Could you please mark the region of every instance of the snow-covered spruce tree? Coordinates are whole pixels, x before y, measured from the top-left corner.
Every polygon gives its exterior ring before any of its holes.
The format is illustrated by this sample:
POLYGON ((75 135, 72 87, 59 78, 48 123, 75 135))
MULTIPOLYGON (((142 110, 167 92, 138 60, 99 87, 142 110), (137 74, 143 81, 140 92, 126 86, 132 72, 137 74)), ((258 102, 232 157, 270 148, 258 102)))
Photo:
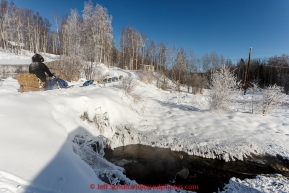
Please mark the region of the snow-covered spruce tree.
POLYGON ((271 111, 282 105, 282 102, 283 104, 285 98, 285 94, 283 92, 282 94, 283 88, 279 86, 275 85, 271 85, 266 89, 265 89, 263 94, 262 109, 262 113, 264 116, 268 114, 271 111))
POLYGON ((232 71, 230 71, 230 68, 224 65, 221 68, 214 70, 211 76, 210 89, 210 107, 211 111, 213 111, 226 110, 226 106, 228 106, 229 101, 236 92, 237 90, 237 79, 232 71))

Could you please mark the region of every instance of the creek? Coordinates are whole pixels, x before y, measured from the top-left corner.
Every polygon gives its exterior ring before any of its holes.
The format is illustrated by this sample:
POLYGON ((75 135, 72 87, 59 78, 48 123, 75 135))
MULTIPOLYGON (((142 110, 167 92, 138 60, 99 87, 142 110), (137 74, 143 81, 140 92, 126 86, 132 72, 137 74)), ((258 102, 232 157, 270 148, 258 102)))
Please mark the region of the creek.
POLYGON ((240 179, 251 178, 255 178, 256 175, 265 174, 272 174, 279 173, 285 176, 289 176, 289 161, 284 159, 279 156, 275 157, 271 156, 259 156, 253 155, 249 158, 246 158, 242 161, 236 161, 226 162, 222 160, 204 158, 197 156, 189 155, 184 152, 171 151, 170 149, 146 146, 144 145, 128 145, 113 149, 105 149, 105 158, 116 165, 123 167, 126 171, 126 176, 140 184, 147 185, 181 185, 185 188, 185 185, 197 185, 198 189, 196 190, 191 190, 201 193, 206 192, 216 192, 223 189, 224 184, 228 183, 230 178, 235 177, 240 179), (189 172, 185 179, 175 174, 184 169, 189 172))

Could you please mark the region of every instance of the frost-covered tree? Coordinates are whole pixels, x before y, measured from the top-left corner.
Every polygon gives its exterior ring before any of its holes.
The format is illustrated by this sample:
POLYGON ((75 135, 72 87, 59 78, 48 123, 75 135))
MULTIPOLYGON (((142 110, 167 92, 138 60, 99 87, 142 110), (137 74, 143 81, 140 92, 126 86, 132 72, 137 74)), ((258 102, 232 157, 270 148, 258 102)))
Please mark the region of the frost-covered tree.
POLYGON ((207 53, 203 55, 202 58, 202 68, 204 72, 207 72, 211 67, 210 59, 210 55, 207 53))
POLYGON ((84 48, 84 56, 86 61, 88 61, 92 62, 95 60, 94 49, 94 43, 93 45, 94 40, 94 36, 93 25, 95 21, 94 20, 94 10, 92 1, 90 1, 84 3, 84 8, 82 16, 82 28, 81 32, 82 36, 82 44, 86 46, 82 47, 84 48))
POLYGON ((285 101, 285 95, 283 92, 283 87, 282 87, 275 85, 271 85, 265 89, 261 89, 256 83, 251 83, 251 84, 248 90, 248 97, 249 97, 247 101, 245 101, 251 112, 252 113, 258 113, 264 115, 264 116, 270 113, 275 109, 276 109, 282 105, 285 101))
POLYGON ((220 65, 220 60, 218 54, 214 51, 210 53, 210 58, 211 64, 214 69, 218 68, 220 65))
POLYGON ((80 24, 80 19, 78 13, 79 12, 75 9, 76 10, 71 10, 70 14, 64 22, 63 21, 62 28, 63 37, 62 39, 62 43, 64 54, 69 56, 80 55, 81 53, 81 38, 80 34, 79 36, 81 27, 80 24))
MULTIPOLYGON (((209 53, 207 53, 202 56, 202 59, 203 71, 206 72, 211 69, 213 68, 214 69, 218 68, 220 65, 220 59, 218 55, 215 51, 212 52, 208 54, 209 53)), ((222 60, 224 59, 223 57, 222 60)), ((224 64, 223 62, 222 64, 224 64)))
POLYGON ((211 111, 214 111, 225 110, 226 106, 228 106, 229 101, 236 92, 238 90, 236 89, 237 83, 237 79, 234 74, 230 69, 230 68, 224 65, 219 69, 214 70, 211 76, 210 91, 210 98, 211 96, 210 103, 210 107, 211 111))
POLYGON ((173 77, 177 84, 177 90, 180 91, 181 82, 182 83, 183 83, 187 69, 188 64, 187 55, 187 54, 183 48, 177 53, 176 59, 172 67, 172 71, 173 77))
POLYGON ((93 28, 93 39, 96 46, 95 45, 95 50, 97 61, 97 62, 101 62, 109 64, 110 62, 110 56, 112 52, 113 44, 113 40, 112 27, 111 23, 112 21, 112 17, 107 13, 107 9, 98 4, 97 3, 95 10, 95 17, 94 15, 95 20, 93 28))
POLYGON ((154 41, 152 40, 150 40, 147 50, 147 55, 146 53, 147 57, 146 58, 150 61, 149 63, 150 65, 154 65, 154 63, 156 59, 156 46, 154 41))
POLYGON ((166 59, 167 61, 166 55, 167 49, 166 45, 162 42, 161 41, 158 45, 157 50, 157 64, 156 71, 160 71, 162 66, 162 69, 167 69, 167 63, 166 59))
POLYGON ((272 87, 272 85, 265 89, 263 94, 262 109, 262 114, 265 115, 266 115, 273 110, 278 107, 284 102, 285 94, 282 93, 283 89, 282 87, 276 85, 276 84, 274 85, 272 87))
POLYGON ((138 58, 141 57, 143 55, 142 52, 144 48, 144 45, 143 36, 133 28, 132 27, 128 27, 124 29, 123 29, 121 33, 120 47, 122 54, 122 59, 123 65, 129 66, 130 71, 131 70, 139 68, 138 67, 138 62, 142 61, 142 60, 138 58))
POLYGON ((3 46, 4 50, 6 51, 8 47, 9 33, 9 29, 11 17, 10 19, 9 14, 9 7, 7 1, 8 0, 2 0, 0 4, 0 45, 3 46))
POLYGON ((39 52, 41 51, 45 53, 49 46, 48 43, 48 33, 50 29, 50 24, 48 20, 41 17, 39 13, 32 13, 34 12, 28 9, 24 10, 18 7, 16 7, 13 1, 9 4, 8 4, 7 0, 0 0, 0 45, 6 52, 9 48, 13 48, 10 50, 18 52, 24 48, 32 51, 39 52))

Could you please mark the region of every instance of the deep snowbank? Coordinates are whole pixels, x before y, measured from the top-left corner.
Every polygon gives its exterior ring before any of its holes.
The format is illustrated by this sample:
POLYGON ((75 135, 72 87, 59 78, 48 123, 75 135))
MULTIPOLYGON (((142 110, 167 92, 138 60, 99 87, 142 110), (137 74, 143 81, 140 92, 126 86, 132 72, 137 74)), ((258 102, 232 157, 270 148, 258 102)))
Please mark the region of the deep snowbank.
MULTIPOLYGON (((87 87, 79 87, 80 83, 72 88, 59 90, 24 93, 20 94, 16 89, 18 84, 16 80, 9 78, 4 80, 3 86, 8 89, 9 85, 14 85, 11 92, 4 92, 1 94, 0 107, 0 119, 1 123, 0 130, 0 190, 7 193, 16 192, 70 192, 91 192, 90 184, 100 185, 105 184, 97 176, 91 167, 81 160, 79 156, 73 152, 73 140, 75 135, 90 134, 97 136, 101 134, 99 130, 83 121, 79 118, 86 113, 88 119, 93 119, 96 114, 108 112, 110 120, 110 124, 117 125, 121 123, 126 124, 129 122, 137 122, 137 117, 135 112, 124 104, 119 92, 115 87, 105 87, 102 85, 94 85, 87 87)), ((118 190, 111 190, 114 192, 118 190)))
POLYGON ((1 154, 0 163, 0 171, 7 172, 20 178, 30 183, 34 186, 40 189, 52 189, 47 192, 90 192, 89 184, 95 184, 102 183, 88 165, 83 162, 77 155, 72 152, 72 146, 70 141, 68 140, 73 132, 81 132, 81 122, 74 121, 75 114, 67 112, 66 120, 59 120, 63 116, 59 110, 53 108, 49 100, 45 100, 41 93, 26 93, 19 95, 12 95, 5 97, 1 96, 0 105, 0 118, 1 122, 0 131, 0 150, 1 154))

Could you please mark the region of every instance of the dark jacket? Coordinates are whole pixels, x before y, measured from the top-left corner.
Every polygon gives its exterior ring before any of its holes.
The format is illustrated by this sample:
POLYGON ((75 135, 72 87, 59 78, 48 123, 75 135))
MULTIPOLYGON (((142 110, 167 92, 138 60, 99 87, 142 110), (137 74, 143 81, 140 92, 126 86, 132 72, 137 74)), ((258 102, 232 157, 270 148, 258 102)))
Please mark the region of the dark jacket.
POLYGON ((46 82, 46 78, 45 71, 50 77, 54 76, 50 71, 47 66, 43 63, 39 62, 32 62, 29 66, 29 73, 35 74, 42 82, 46 82))

